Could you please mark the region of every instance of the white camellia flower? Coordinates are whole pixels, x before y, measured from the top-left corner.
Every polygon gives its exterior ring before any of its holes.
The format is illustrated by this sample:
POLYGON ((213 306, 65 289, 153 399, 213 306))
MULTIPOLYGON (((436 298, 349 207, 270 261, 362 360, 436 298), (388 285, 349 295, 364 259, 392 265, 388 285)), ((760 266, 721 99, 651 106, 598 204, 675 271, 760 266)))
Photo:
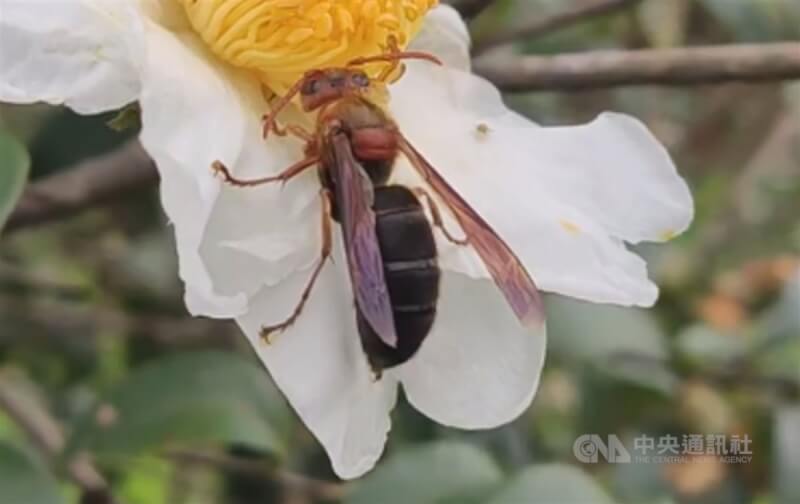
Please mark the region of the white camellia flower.
MULTIPOLYGON (((14 103, 49 102, 89 114, 115 109, 138 100, 142 110, 141 142, 159 167, 163 205, 174 227, 187 306, 194 315, 236 319, 296 411, 326 449, 336 472, 343 478, 357 477, 372 468, 383 450, 399 383, 413 406, 441 424, 468 429, 491 428, 513 420, 528 407, 536 391, 545 353, 545 333, 523 329, 474 252, 437 237, 443 272, 437 322, 417 355, 404 365, 389 370, 376 382, 359 343, 352 294, 339 234, 336 238, 335 262, 326 264, 300 320, 268 346, 259 337, 260 326, 281 321, 291 312, 320 252, 318 178, 312 169, 281 187, 236 188, 225 185, 209 169, 219 159, 240 179, 273 175, 302 158, 303 143, 290 137, 261 139, 261 115, 269 110, 264 94, 281 94, 307 70, 344 64, 354 57, 377 54, 390 33, 402 44, 436 54, 447 66, 410 62, 404 76, 390 87, 390 109, 403 133, 508 243, 543 290, 590 301, 647 307, 657 300, 657 287, 648 280, 645 262, 628 250, 626 244, 666 240, 686 230, 693 213, 692 197, 665 150, 639 121, 620 114, 604 114, 588 125, 544 129, 507 109, 493 85, 469 73, 469 36, 457 13, 430 0, 341 0, 0 0, 0 100, 14 103)), ((405 160, 399 160, 394 180, 416 186, 422 183, 405 160)), ((311 119, 290 110, 287 118, 311 124, 311 119)))

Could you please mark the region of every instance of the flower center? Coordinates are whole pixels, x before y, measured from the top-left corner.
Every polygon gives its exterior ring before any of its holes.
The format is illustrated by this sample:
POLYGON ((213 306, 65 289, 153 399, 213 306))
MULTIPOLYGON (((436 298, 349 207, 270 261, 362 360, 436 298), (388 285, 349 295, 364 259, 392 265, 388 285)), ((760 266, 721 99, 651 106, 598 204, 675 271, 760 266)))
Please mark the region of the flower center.
MULTIPOLYGON (((387 41, 392 35, 403 49, 418 31, 424 14, 437 4, 437 0, 178 0, 184 7, 194 29, 217 56, 235 66, 255 71, 264 85, 280 96, 308 70, 343 65, 354 58, 379 54, 385 50, 387 41)), ((369 73, 374 74, 380 67, 368 68, 369 73)))

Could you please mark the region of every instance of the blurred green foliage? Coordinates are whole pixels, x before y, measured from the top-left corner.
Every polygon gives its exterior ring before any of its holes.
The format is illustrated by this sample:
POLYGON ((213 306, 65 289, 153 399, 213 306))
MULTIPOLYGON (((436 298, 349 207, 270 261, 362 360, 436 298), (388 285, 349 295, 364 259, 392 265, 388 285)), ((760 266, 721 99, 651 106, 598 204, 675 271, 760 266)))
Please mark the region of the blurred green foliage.
POLYGON ((43 464, 25 450, 8 443, 0 443, 0 490, 3 502, 26 504, 53 504, 66 502, 61 496, 57 480, 47 471, 43 464))
POLYGON ((135 369, 107 394, 104 400, 75 420, 70 440, 65 451, 65 457, 69 458, 79 452, 89 450, 101 458, 117 459, 136 455, 169 443, 188 444, 241 444, 284 458, 291 421, 290 413, 280 394, 260 367, 235 355, 218 352, 187 352, 180 355, 167 357, 135 369))
POLYGON ((3 167, 0 171, 0 230, 12 211, 26 184, 30 167, 30 159, 25 146, 9 133, 0 129, 0 167, 3 167))
MULTIPOLYGON (((120 501, 145 504, 220 503, 568 503, 740 503, 779 504, 800 502, 800 120, 800 84, 776 83, 679 89, 639 88, 574 94, 542 93, 507 97, 513 107, 545 125, 586 121, 602 110, 613 109, 641 117, 668 146, 697 198, 697 219, 690 232, 665 246, 640 248, 663 294, 652 310, 623 309, 549 298, 550 350, 539 393, 531 409, 513 424, 488 432, 459 432, 431 423, 400 400, 384 461, 362 480, 345 485, 335 480, 323 451, 290 410, 232 323, 189 319, 183 305, 172 243, 154 194, 129 198, 47 227, 3 236, 0 252, 0 504, 77 503, 78 495, 65 470, 73 455, 91 453, 120 501), (749 435, 754 460, 744 465, 699 458, 686 463, 580 463, 573 454, 573 443, 581 434, 618 435, 629 449, 635 437, 694 434, 749 435), (58 460, 42 460, 2 398, 11 391, 50 413, 65 428, 65 448, 58 460)), ((609 47, 636 48, 799 39, 800 3, 795 0, 644 0, 634 11, 583 23, 519 45, 521 51, 544 54, 609 47)), ((135 132, 116 133, 107 127, 109 116, 81 118, 58 108, 1 106, 0 115, 0 226, 27 179, 28 158, 18 141, 28 144, 34 179, 63 169, 76 161, 114 148, 135 132)), ((501 0, 472 25, 477 39, 583 0, 501 0)))

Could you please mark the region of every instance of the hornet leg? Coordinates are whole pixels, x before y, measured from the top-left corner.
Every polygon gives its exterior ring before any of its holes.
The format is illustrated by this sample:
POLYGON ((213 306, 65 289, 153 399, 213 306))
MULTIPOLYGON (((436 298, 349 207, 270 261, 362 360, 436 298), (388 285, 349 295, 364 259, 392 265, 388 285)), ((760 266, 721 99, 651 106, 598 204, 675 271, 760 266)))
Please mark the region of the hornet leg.
MULTIPOLYGON (((273 132, 280 137, 284 137, 290 134, 308 143, 314 143, 315 139, 312 133, 298 125, 292 124, 285 127, 281 127, 276 123, 273 122, 271 126, 273 132)), ((263 121, 267 121, 267 116, 265 116, 263 121)))
POLYGON ((292 178, 298 175, 310 167, 320 162, 319 156, 310 156, 294 164, 286 169, 278 175, 256 179, 244 180, 235 178, 226 166, 219 161, 212 162, 212 169, 214 173, 222 176, 226 183, 239 187, 251 187, 276 182, 286 183, 292 178))
MULTIPOLYGON (((390 64, 379 75, 377 81, 385 82, 396 72, 401 65, 401 60, 410 59, 426 60, 438 65, 442 65, 442 62, 435 56, 429 53, 416 51, 402 51, 399 46, 397 40, 394 36, 388 36, 387 42, 386 53, 374 56, 357 58, 348 62, 347 66, 356 66, 378 62, 386 62, 390 64)), ((395 81, 400 78, 398 76, 391 80, 395 81)), ((403 69, 400 73, 402 76, 403 69)))
POLYGON ((314 135, 301 126, 292 124, 285 127, 279 126, 276 119, 277 115, 280 111, 277 107, 271 107, 270 113, 262 116, 262 136, 266 139, 270 131, 279 136, 284 137, 290 134, 308 143, 314 143, 314 135))
POLYGON ((455 237, 445 228, 441 213, 435 201, 424 188, 419 187, 412 190, 416 196, 424 199, 430 211, 434 226, 440 229, 446 238, 452 243, 459 246, 465 246, 470 244, 467 238, 459 239, 455 237))
POLYGON ((322 245, 320 259, 315 268, 309 281, 303 291, 299 302, 290 316, 285 320, 279 324, 261 327, 260 336, 267 344, 270 344, 273 334, 282 332, 294 324, 301 314, 305 305, 308 300, 321 271, 327 260, 330 257, 332 248, 332 209, 331 196, 329 190, 323 189, 320 194, 322 198, 322 212, 321 219, 322 245))

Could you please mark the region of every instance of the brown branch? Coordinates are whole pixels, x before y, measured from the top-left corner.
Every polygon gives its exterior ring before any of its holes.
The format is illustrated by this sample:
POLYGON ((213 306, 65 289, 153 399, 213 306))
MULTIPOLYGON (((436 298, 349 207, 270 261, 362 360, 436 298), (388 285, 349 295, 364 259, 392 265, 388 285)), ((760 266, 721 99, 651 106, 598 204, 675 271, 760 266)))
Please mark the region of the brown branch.
POLYGON ((45 335, 57 335, 59 339, 73 335, 79 336, 83 339, 111 334, 135 334, 159 344, 177 347, 194 347, 198 345, 224 347, 232 345, 239 340, 239 332, 234 323, 226 321, 175 316, 132 313, 85 303, 76 303, 37 296, 29 300, 7 295, 0 294, 0 321, 19 321, 32 324, 45 335))
POLYGON ((461 14, 461 16, 468 20, 476 17, 493 4, 495 0, 452 0, 448 2, 461 14))
MULTIPOLYGON (((23 393, 13 382, 0 374, 0 410, 4 411, 20 428, 27 436, 32 444, 40 451, 45 458, 51 462, 57 460, 64 445, 64 436, 58 423, 51 417, 47 411, 32 398, 23 393)), ((86 457, 79 456, 68 462, 66 469, 67 475, 84 493, 82 501, 100 504, 111 504, 117 502, 111 494, 109 486, 103 477, 86 457)))
POLYGON ((752 82, 800 79, 800 43, 788 42, 783 43, 700 47, 669 49, 625 51, 601 51, 561 55, 552 57, 527 56, 478 59, 474 69, 505 91, 515 92, 548 90, 553 91, 572 91, 638 85, 688 86, 734 82, 752 82))
MULTIPOLYGON (((554 91, 574 91, 636 85, 662 85, 681 86, 735 82, 777 81, 800 78, 800 42, 683 48, 662 50, 608 51, 568 54, 551 57, 530 56, 483 58, 475 59, 475 71, 485 76, 503 90, 514 92, 543 90, 554 91)), ((64 218, 96 205, 154 185, 159 178, 153 164, 138 142, 131 142, 115 152, 83 162, 75 167, 32 184, 26 190, 4 231, 12 231, 53 220, 64 218)))
POLYGON ((489 35, 477 41, 474 47, 474 53, 478 54, 494 47, 524 40, 528 40, 546 35, 582 22, 623 11, 632 7, 643 0, 594 0, 589 3, 581 3, 549 17, 533 19, 529 24, 509 28, 495 34, 489 35))
POLYGON ((319 480, 283 470, 273 468, 261 461, 245 459, 224 454, 207 451, 198 451, 178 449, 173 449, 164 453, 165 457, 177 463, 209 467, 213 469, 256 478, 276 480, 283 487, 316 500, 333 501, 340 501, 346 496, 348 487, 341 483, 319 480))
POLYGON ((114 152, 83 162, 72 168, 32 184, 27 188, 3 231, 8 232, 54 220, 65 218, 88 208, 93 207, 126 195, 133 191, 154 185, 158 179, 154 164, 137 141, 131 141, 114 152))

